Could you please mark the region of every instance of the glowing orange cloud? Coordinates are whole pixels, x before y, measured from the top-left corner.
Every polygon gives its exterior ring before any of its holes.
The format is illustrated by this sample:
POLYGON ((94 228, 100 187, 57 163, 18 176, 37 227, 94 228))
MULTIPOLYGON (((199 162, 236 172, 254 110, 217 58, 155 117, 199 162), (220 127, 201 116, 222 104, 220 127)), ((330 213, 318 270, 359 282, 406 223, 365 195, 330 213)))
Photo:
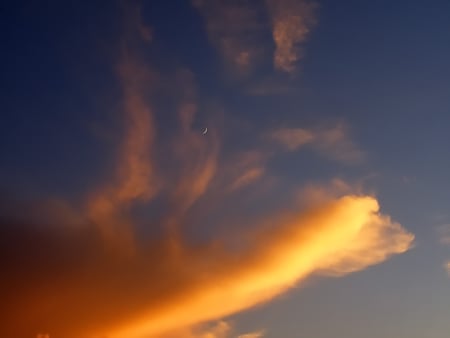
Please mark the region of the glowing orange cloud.
POLYGON ((163 236, 155 240, 142 242, 131 255, 124 255, 119 251, 112 251, 104 247, 102 238, 90 227, 69 230, 65 228, 50 228, 46 231, 18 227, 2 228, 2 257, 16 257, 8 275, 3 281, 1 290, 9 311, 1 311, 8 324, 0 329, 2 336, 18 335, 35 330, 44 330, 57 337, 139 337, 143 336, 162 337, 168 332, 181 329, 226 316, 268 301, 292 287, 313 273, 318 273, 337 276, 360 270, 388 259, 392 255, 408 251, 414 238, 398 224, 378 212, 378 203, 373 197, 350 195, 338 198, 331 197, 309 206, 307 210, 274 216, 264 221, 254 230, 229 237, 217 238, 207 245, 193 244, 184 237, 177 256, 170 255, 170 238, 163 236), (34 267, 27 271, 15 270, 19 266, 34 267), (28 238, 33 238, 33 242, 23 245, 28 238), (39 255, 31 255, 38 247, 39 255), (29 327, 18 326, 25 321, 29 327), (40 272, 34 277, 34 271, 40 272))
POLYGON ((249 242, 242 244, 242 252, 227 252, 222 249, 213 249, 201 258, 186 252, 179 266, 189 266, 188 274, 177 280, 183 291, 178 296, 154 309, 151 306, 127 325, 114 329, 111 337, 138 337, 145 334, 156 336, 177 326, 184 327, 219 318, 269 300, 293 286, 301 279, 316 271, 339 275, 362 269, 381 262, 393 254, 402 253, 410 248, 413 237, 402 229, 399 224, 391 222, 388 217, 378 214, 378 204, 374 198, 361 196, 345 196, 310 209, 298 215, 284 216, 276 223, 276 228, 269 228, 248 238, 249 242))

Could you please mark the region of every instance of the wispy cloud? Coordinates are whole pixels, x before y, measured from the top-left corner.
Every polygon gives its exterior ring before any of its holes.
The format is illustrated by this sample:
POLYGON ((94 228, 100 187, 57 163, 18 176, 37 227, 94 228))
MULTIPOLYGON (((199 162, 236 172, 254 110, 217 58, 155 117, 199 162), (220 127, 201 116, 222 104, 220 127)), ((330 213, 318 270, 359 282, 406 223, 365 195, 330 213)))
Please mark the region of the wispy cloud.
POLYGON ((279 143, 284 146, 287 150, 292 151, 296 150, 301 147, 307 144, 311 143, 317 139, 317 134, 309 130, 302 128, 286 128, 280 129, 275 131, 270 134, 271 138, 279 143))
POLYGON ((363 152, 353 143, 349 135, 348 128, 342 124, 338 124, 330 128, 318 128, 314 129, 300 128, 284 128, 273 131, 269 133, 269 138, 281 145, 288 151, 294 151, 306 146, 311 146, 320 152, 336 160, 346 163, 353 163, 361 161, 364 156, 363 152))
POLYGON ((258 331, 250 333, 239 335, 238 338, 260 338, 264 336, 265 334, 265 330, 261 330, 259 331, 258 331))
POLYGON ((450 245, 450 224, 445 224, 438 227, 438 234, 440 243, 446 245, 450 245))
MULTIPOLYGON (((437 227, 437 233, 439 237, 439 241, 442 245, 449 246, 450 246, 450 224, 444 224, 437 227)), ((448 273, 450 277, 450 260, 443 264, 444 269, 448 272, 448 273)), ((441 218, 445 219, 448 218, 444 216, 441 218)))
POLYGON ((263 7, 256 2, 248 1, 199 0, 192 0, 193 5, 200 10, 205 19, 207 32, 210 40, 219 51, 227 65, 241 73, 247 72, 258 63, 265 51, 266 47, 264 43, 264 34, 267 27, 264 18, 263 7))
POLYGON ((272 0, 258 1, 193 0, 193 5, 200 10, 205 19, 208 36, 223 57, 227 64, 241 72, 247 72, 263 61, 270 55, 271 46, 270 35, 276 48, 273 53, 273 64, 275 69, 283 72, 292 73, 296 70, 297 63, 303 56, 302 45, 307 39, 316 21, 315 10, 317 6, 316 2, 308 0, 272 0))
POLYGON ((256 181, 264 175, 264 171, 265 169, 261 167, 253 167, 255 168, 251 168, 246 171, 233 182, 230 187, 230 190, 233 191, 237 190, 252 183, 256 181))
MULTIPOLYGON (((120 52, 120 62, 117 68, 118 77, 122 86, 123 96, 122 102, 124 114, 125 131, 119 152, 116 171, 113 180, 103 185, 91 194, 87 206, 89 218, 101 228, 104 235, 109 237, 114 236, 116 245, 132 247, 133 236, 128 224, 129 220, 124 217, 124 211, 135 201, 149 201, 157 192, 159 188, 159 182, 153 157, 156 132, 152 107, 146 96, 149 85, 152 79, 151 71, 140 61, 134 50, 135 39, 124 39, 120 52)), ((138 12, 130 11, 128 19, 138 17, 138 12)), ((141 28, 141 21, 137 20, 132 26, 137 25, 141 28)), ((134 31, 128 33, 134 38, 134 31)))
POLYGON ((212 324, 199 327, 192 328, 188 328, 181 330, 176 331, 159 337, 160 338, 177 338, 181 337, 186 338, 231 338, 233 329, 231 323, 221 320, 212 324))
POLYGON ((315 10, 317 6, 316 2, 308 0, 266 0, 272 23, 272 33, 276 48, 274 55, 274 67, 279 70, 290 73, 296 70, 296 64, 302 57, 302 51, 301 44, 305 42, 309 35, 311 29, 314 25, 316 21, 315 14, 315 10))
POLYGON ((193 328, 189 328, 172 333, 161 336, 160 338, 177 338, 181 337, 186 338, 260 338, 264 336, 266 330, 259 330, 254 332, 242 334, 237 334, 232 324, 228 321, 220 320, 220 321, 206 325, 202 325, 199 327, 193 328))

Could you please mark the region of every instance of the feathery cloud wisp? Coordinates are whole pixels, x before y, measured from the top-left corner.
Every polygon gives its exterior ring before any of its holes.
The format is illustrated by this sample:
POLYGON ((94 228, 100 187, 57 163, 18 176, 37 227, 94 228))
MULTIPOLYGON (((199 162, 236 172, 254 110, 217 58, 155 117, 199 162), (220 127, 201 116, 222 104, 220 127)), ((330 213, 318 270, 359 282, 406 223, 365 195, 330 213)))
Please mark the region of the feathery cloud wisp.
POLYGON ((439 226, 438 230, 439 240, 441 244, 446 245, 450 245, 450 224, 446 224, 439 226))
POLYGON ((448 273, 450 277, 450 261, 449 261, 444 264, 444 268, 448 273))
POLYGON ((300 148, 308 145, 312 147, 327 156, 344 163, 353 163, 361 161, 364 156, 363 152, 352 142, 349 136, 348 129, 344 124, 337 124, 336 126, 329 128, 314 129, 296 128, 282 128, 269 133, 269 138, 282 146, 289 151, 294 151, 300 148))
POLYGON ((207 33, 212 43, 217 49, 223 58, 226 64, 241 74, 249 71, 257 63, 264 53, 266 47, 263 42, 265 29, 267 28, 262 18, 263 16, 261 12, 263 8, 252 2, 212 0, 194 0, 193 5, 198 8, 205 19, 207 33))
POLYGON ((302 55, 301 44, 305 42, 309 34, 311 29, 315 23, 315 15, 316 3, 308 0, 266 0, 271 18, 273 39, 275 43, 276 47, 274 55, 274 67, 279 70, 290 73, 294 71, 297 62, 301 59, 302 55))

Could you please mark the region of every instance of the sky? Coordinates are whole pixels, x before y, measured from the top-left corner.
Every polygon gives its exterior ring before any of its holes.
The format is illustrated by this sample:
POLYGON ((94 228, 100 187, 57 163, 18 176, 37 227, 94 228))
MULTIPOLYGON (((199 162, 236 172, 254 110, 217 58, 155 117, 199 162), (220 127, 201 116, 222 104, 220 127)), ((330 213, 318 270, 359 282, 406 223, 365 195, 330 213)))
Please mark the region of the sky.
POLYGON ((450 64, 450 2, 442 0, 424 1, 289 0, 51 1, 17 1, 1 4, 0 179, 0 336, 20 338, 322 338, 348 337, 445 338, 450 330, 450 191, 448 187, 450 132, 450 64))

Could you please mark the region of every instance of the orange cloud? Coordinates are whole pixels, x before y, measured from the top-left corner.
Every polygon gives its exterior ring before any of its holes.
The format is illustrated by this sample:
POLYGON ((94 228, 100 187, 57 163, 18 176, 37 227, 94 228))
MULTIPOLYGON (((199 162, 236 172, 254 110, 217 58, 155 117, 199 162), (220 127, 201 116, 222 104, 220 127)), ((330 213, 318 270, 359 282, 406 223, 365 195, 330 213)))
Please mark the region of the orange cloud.
MULTIPOLYGON (((263 176, 268 155, 264 151, 247 153, 226 168, 227 174, 219 174, 219 137, 214 127, 207 135, 202 135, 192 127, 198 108, 194 81, 190 75, 182 75, 181 95, 177 109, 180 131, 168 154, 177 163, 175 176, 158 169, 156 127, 152 106, 147 100, 146 89, 152 86, 152 74, 139 61, 129 48, 125 47, 119 72, 123 90, 123 105, 126 125, 113 178, 105 182, 89 196, 86 211, 78 213, 63 203, 50 204, 43 217, 24 218, 0 215, 0 265, 6 273, 0 280, 0 315, 4 321, 0 331, 2 337, 35 337, 40 331, 57 338, 141 338, 145 336, 157 338, 180 337, 223 338, 231 334, 230 326, 220 319, 273 299, 314 274, 341 276, 382 262, 411 248, 414 236, 380 212, 376 197, 353 193, 347 184, 336 182, 331 190, 310 187, 303 197, 308 203, 293 202, 289 212, 276 210, 238 227, 230 221, 227 234, 213 235, 205 241, 193 238, 186 229, 188 223, 186 215, 193 205, 201 203, 217 176, 229 178, 228 185, 237 189, 263 176), (159 217, 152 214, 141 223, 133 218, 133 207, 137 202, 151 204, 157 197, 167 201, 167 215, 159 217), (218 319, 218 325, 198 331, 198 326, 218 319)), ((297 133, 284 139, 285 131, 278 134, 279 144, 295 149, 306 143, 314 145, 332 154, 348 149, 346 134, 339 130, 311 131, 310 140, 297 133)), ((215 193, 225 206, 227 195, 221 184, 215 193)), ((214 223, 200 221, 198 226, 214 230, 214 223)), ((256 332, 240 338, 260 337, 262 333, 256 332)), ((222 222, 229 220, 230 214, 222 212, 222 222)))
POLYGON ((169 329, 172 324, 171 318, 176 317, 178 325, 190 325, 203 321, 215 319, 244 309, 273 298, 313 272, 319 270, 335 274, 342 274, 361 269, 384 260, 390 255, 406 251, 410 246, 413 237, 387 218, 377 214, 378 206, 374 198, 366 197, 347 196, 310 210, 283 223, 277 223, 277 228, 255 235, 243 252, 239 255, 224 256, 220 254, 213 260, 222 266, 216 271, 213 261, 208 264, 209 270, 199 290, 191 284, 193 294, 176 302, 176 309, 168 308, 167 312, 159 311, 153 315, 149 313, 145 317, 153 319, 131 324, 131 328, 120 331, 119 335, 138 335, 145 332, 155 334, 160 330, 169 329), (214 306, 221 303, 219 308, 214 306), (232 302, 226 301, 233 298, 232 302))
POLYGON ((227 238, 216 238, 211 245, 196 245, 184 239, 177 257, 167 254, 169 238, 162 237, 155 241, 145 241, 130 255, 124 256, 118 252, 105 250, 102 241, 90 227, 73 232, 55 230, 32 237, 22 234, 17 239, 14 232, 24 230, 13 226, 2 237, 2 257, 16 257, 33 270, 20 272, 11 268, 6 280, 7 285, 2 285, 3 297, 8 305, 8 312, 2 311, 9 324, 2 329, 2 336, 11 336, 22 322, 31 326, 23 329, 40 328, 59 337, 93 337, 105 335, 110 338, 121 337, 162 336, 167 332, 220 318, 268 301, 292 287, 313 273, 340 275, 363 269, 386 260, 389 256, 407 251, 411 246, 413 237, 398 224, 378 212, 378 203, 373 197, 349 195, 339 198, 332 198, 303 211, 275 216, 261 224, 259 230, 227 238), (18 242, 24 238, 34 238, 32 245, 18 242), (30 253, 38 248, 41 253, 37 256, 30 253), (39 275, 33 276, 34 271, 39 271, 39 275))
POLYGON ((315 23, 315 13, 316 3, 308 0, 266 0, 266 1, 272 21, 272 34, 276 47, 274 55, 274 65, 276 69, 290 73, 294 71, 296 64, 302 57, 302 52, 300 45, 306 41, 311 29, 315 23))
POLYGON ((297 128, 282 128, 269 133, 269 138, 281 145, 288 151, 294 151, 304 146, 309 145, 316 149, 320 152, 336 160, 346 163, 353 163, 361 161, 364 156, 363 152, 352 142, 349 136, 348 129, 345 125, 339 124, 330 128, 313 129, 297 128))

